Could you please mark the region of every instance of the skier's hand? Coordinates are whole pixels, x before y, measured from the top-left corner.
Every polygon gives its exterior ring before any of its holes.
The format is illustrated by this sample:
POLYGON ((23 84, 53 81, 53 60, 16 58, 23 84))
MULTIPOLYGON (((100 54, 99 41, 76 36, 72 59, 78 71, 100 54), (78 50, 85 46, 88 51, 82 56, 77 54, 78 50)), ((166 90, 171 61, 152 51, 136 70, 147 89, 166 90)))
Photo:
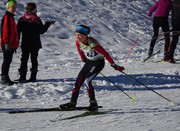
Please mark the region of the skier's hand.
POLYGON ((120 71, 121 72, 126 69, 122 66, 119 66, 115 64, 110 65, 116 70, 120 71))
POLYGON ((149 18, 153 15, 150 13, 149 13, 147 14, 147 18, 149 18))
POLYGON ((12 51, 12 49, 9 43, 4 43, 4 48, 7 53, 13 52, 12 51))

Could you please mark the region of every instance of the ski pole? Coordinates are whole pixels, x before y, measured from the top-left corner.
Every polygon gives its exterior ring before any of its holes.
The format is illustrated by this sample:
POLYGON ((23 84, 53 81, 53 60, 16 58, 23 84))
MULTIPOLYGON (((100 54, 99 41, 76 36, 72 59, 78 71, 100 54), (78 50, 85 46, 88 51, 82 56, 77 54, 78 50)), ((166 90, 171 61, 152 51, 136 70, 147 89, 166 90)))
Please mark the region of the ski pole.
POLYGON ((127 57, 126 58, 125 62, 127 62, 128 58, 129 58, 131 53, 133 50, 133 49, 138 41, 138 40, 141 35, 141 33, 136 39, 129 52, 127 57))
POLYGON ((107 77, 103 74, 100 72, 100 73, 103 77, 107 79, 107 81, 108 81, 113 84, 113 85, 119 89, 127 96, 133 101, 135 100, 134 97, 132 97, 125 92, 118 86, 107 77))
POLYGON ((172 103, 173 103, 175 102, 165 97, 154 90, 150 88, 146 85, 139 81, 133 77, 122 71, 120 72, 122 73, 135 81, 142 85, 148 89, 152 91, 161 97, 168 101, 172 103))
MULTIPOLYGON (((130 55, 132 52, 139 39, 142 34, 139 34, 139 35, 135 40, 126 58, 125 62, 127 62, 128 58, 129 60, 130 55)), ((149 23, 149 17, 147 17, 146 23, 144 27, 146 28, 146 25, 148 27, 149 26, 148 21, 149 23)))
MULTIPOLYGON (((157 36, 149 40, 142 44, 146 44, 155 39, 156 39, 162 35, 166 33, 170 33, 173 32, 171 33, 176 32, 175 34, 168 36, 171 37, 180 33, 180 31, 176 31, 170 30, 171 31, 163 32, 162 32, 157 36)), ((166 38, 167 37, 163 38, 162 38, 158 40, 158 42, 166 38)))
MULTIPOLYGON (((167 38, 173 37, 171 36, 179 35, 180 33, 180 31, 173 31, 174 34, 171 35, 167 38)), ((166 37, 164 38, 159 39, 159 41, 166 39, 166 37)))

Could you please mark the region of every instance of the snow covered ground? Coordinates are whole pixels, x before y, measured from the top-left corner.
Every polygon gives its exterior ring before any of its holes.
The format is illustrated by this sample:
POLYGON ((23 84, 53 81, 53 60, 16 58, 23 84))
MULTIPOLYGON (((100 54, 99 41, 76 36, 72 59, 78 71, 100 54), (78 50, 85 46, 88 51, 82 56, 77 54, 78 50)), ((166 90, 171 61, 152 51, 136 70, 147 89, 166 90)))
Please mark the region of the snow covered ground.
MULTIPOLYGON (((39 63, 38 82, 34 83, 19 84, 11 86, 0 86, 0 131, 79 131, 162 131, 180 131, 180 61, 175 64, 156 62, 162 59, 164 45, 164 41, 157 41, 155 51, 161 50, 161 53, 144 63, 142 61, 147 55, 149 44, 152 34, 152 17, 147 23, 146 15, 148 10, 155 2, 155 0, 63 0, 32 0, 38 4, 38 14, 43 21, 52 20, 56 20, 56 23, 41 37, 43 45, 43 47, 39 54, 39 63), (111 55, 115 59, 116 63, 125 67, 125 72, 146 85, 150 88, 169 99, 174 101, 175 105, 171 103, 138 83, 133 81, 123 74, 112 69, 107 61, 104 70, 101 72, 128 94, 136 99, 133 102, 116 87, 99 74, 94 83, 98 104, 104 107, 100 111, 116 110, 106 114, 89 116, 75 119, 63 120, 62 119, 83 113, 85 111, 59 112, 33 113, 17 114, 8 114, 7 111, 24 109, 56 107, 63 103, 69 102, 71 95, 71 91, 77 75, 83 64, 80 59, 76 50, 75 43, 74 29, 75 25, 84 23, 92 27, 92 31, 91 36, 95 37, 111 55), (137 37, 139 39, 128 59, 127 58, 129 52, 137 37)), ((21 50, 19 48, 14 57, 10 70, 10 75, 11 79, 18 79, 17 73, 20 63, 21 50)), ((86 88, 82 86, 78 102, 78 106, 89 106, 86 88)), ((25 4, 29 0, 18 0, 18 9, 16 13, 16 22, 23 13, 25 4)), ((4 13, 5 0, 0 1, 0 18, 4 13)), ((180 60, 180 49, 179 44, 175 54, 175 59, 180 60)), ((2 62, 2 54, 0 51, 0 58, 2 62)), ((159 39, 164 37, 161 35, 159 39)))

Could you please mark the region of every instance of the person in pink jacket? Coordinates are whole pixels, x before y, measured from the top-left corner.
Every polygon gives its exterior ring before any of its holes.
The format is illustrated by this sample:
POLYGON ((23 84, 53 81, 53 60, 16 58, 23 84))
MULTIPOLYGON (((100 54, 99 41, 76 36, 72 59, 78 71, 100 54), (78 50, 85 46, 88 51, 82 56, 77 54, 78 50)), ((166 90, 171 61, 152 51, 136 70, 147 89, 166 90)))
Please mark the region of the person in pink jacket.
POLYGON ((164 56, 164 60, 167 58, 165 58, 167 53, 170 42, 169 29, 169 24, 168 20, 169 12, 171 11, 172 7, 172 1, 170 0, 158 0, 158 2, 153 6, 152 7, 149 11, 148 13, 148 17, 152 16, 153 12, 155 11, 153 22, 153 28, 154 34, 151 41, 148 53, 149 57, 150 56, 152 55, 155 44, 158 37, 159 29, 161 27, 163 32, 164 32, 165 39, 164 56))

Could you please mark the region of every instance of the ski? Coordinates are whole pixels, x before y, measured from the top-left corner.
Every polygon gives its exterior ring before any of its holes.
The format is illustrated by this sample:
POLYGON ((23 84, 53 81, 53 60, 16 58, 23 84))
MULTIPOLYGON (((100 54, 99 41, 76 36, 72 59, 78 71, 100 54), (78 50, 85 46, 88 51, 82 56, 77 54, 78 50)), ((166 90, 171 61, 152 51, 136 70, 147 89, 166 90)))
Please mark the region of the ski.
POLYGON ((175 63, 172 63, 168 61, 161 60, 157 60, 153 62, 158 63, 165 63, 165 62, 173 64, 179 64, 179 62, 180 60, 175 60, 175 63))
POLYGON ((160 53, 160 50, 158 50, 158 51, 149 56, 142 61, 145 62, 153 56, 155 56, 155 55, 160 53))
MULTIPOLYGON (((21 110, 16 110, 8 111, 9 114, 26 113, 31 113, 35 112, 33 113, 38 112, 44 112, 59 111, 69 111, 84 110, 88 110, 88 107, 84 106, 80 107, 75 107, 75 109, 67 110, 62 110, 58 107, 50 108, 35 108, 22 110, 20 109, 21 110)), ((98 106, 98 108, 102 108, 102 106, 98 106)))
POLYGON ((99 111, 88 111, 88 110, 84 112, 81 114, 76 115, 64 118, 61 119, 51 120, 51 122, 55 122, 64 120, 68 120, 80 118, 87 117, 88 116, 101 115, 107 114, 114 111, 121 110, 119 109, 109 109, 111 110, 107 110, 101 111, 103 110, 99 111))

